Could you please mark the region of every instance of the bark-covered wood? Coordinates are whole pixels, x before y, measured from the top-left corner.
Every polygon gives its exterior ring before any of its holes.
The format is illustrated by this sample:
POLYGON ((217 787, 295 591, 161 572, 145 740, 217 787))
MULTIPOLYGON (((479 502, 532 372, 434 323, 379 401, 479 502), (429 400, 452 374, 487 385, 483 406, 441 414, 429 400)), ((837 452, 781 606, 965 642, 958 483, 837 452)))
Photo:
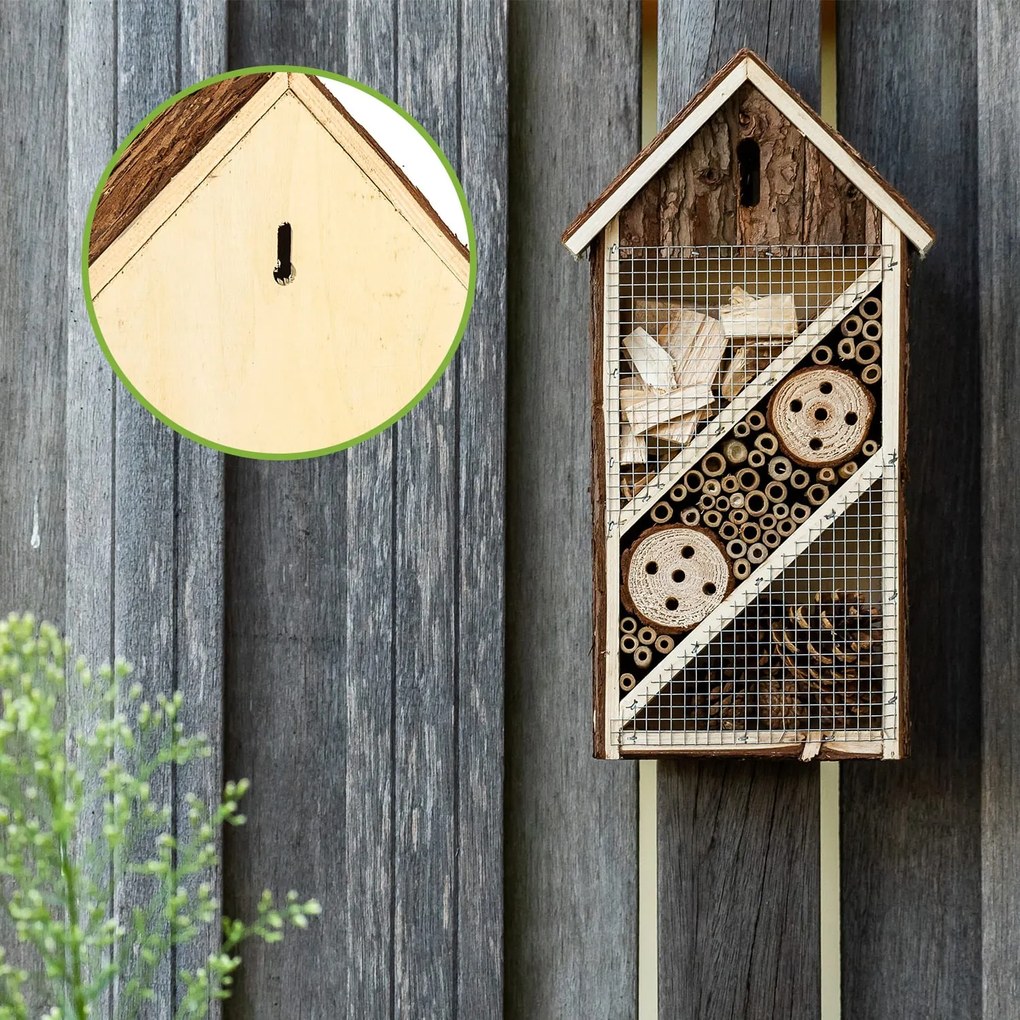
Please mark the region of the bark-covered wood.
POLYGON ((1020 929, 1020 860, 1014 847, 1020 826, 1020 747, 1015 726, 1020 714, 1017 686, 1017 666, 1020 658, 1020 550, 1017 508, 1020 504, 1020 485, 1016 468, 1020 460, 1020 428, 1015 402, 1020 388, 1020 351, 1015 339, 1020 316, 1020 285, 1013 267, 1020 244, 1020 179, 1016 172, 1016 153, 1020 138, 1020 30, 1013 6, 1005 0, 981 0, 978 6, 979 188, 979 266, 981 287, 983 495, 982 523, 983 773, 982 822, 983 952, 983 1007, 985 1020, 1008 1016, 1020 999, 1020 929))
MULTIPOLYGON (((776 762, 662 761, 659 765, 659 1008, 661 1016, 689 1016, 704 1020, 726 1020, 738 1016, 758 1020, 781 1016, 795 1020, 817 1020, 819 1005, 818 806, 818 766, 776 762)), ((743 45, 750 45, 812 103, 818 100, 818 7, 786 0, 783 4, 710 3, 706 0, 661 0, 659 10, 659 123, 673 116, 708 73, 743 45)))
POLYGON ((505 1015, 515 1018, 586 1016, 630 1018, 636 1014, 636 766, 591 761, 591 621, 592 531, 589 466, 592 368, 589 338, 589 272, 566 254, 557 240, 561 227, 637 151, 639 122, 638 5, 575 3, 510 5, 511 217, 510 226, 507 587, 506 984, 505 1015), (600 87, 591 88, 591 69, 597 68, 600 87))
POLYGON ((980 615, 968 609, 980 604, 980 515, 973 509, 980 486, 980 359, 973 332, 979 315, 976 251, 979 227, 977 198, 978 156, 974 125, 977 112, 975 13, 973 5, 903 1, 841 6, 838 22, 838 126, 933 223, 939 241, 912 275, 909 324, 910 367, 907 380, 910 430, 906 443, 906 546, 909 551, 908 653, 911 669, 911 758, 901 764, 851 767, 841 772, 842 913, 843 1012, 861 1020, 981 1016, 980 739, 980 615), (932 492, 939 492, 940 514, 929 513, 932 492), (939 69, 933 87, 922 86, 934 67, 939 69), (952 543, 947 543, 947 521, 951 521, 952 543))

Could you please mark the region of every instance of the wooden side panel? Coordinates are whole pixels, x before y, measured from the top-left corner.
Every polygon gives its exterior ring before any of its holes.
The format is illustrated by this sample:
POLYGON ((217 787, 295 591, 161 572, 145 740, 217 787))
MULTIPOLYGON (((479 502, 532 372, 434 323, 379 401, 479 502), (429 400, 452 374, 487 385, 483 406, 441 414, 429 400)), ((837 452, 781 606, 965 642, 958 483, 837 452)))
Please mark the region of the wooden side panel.
POLYGON ((592 527, 588 469, 591 415, 588 269, 573 263, 557 241, 560 228, 637 151, 639 119, 639 7, 629 3, 571 3, 510 5, 510 224, 507 580, 506 1015, 515 1018, 595 1016, 630 1020, 636 1013, 636 765, 591 761, 592 527), (598 68, 599 88, 591 88, 591 68, 598 68))
POLYGON ((1020 206, 1020 180, 1016 173, 1016 153, 1020 130, 1020 98, 1016 68, 1020 59, 1020 31, 1013 6, 1005 0, 982 0, 978 7, 979 196, 979 266, 981 287, 983 496, 982 522, 983 772, 982 802, 983 1006, 985 1020, 1009 1015, 1020 999, 1020 935, 1016 922, 1020 912, 1020 861, 1014 847, 1020 826, 1020 754, 1015 725, 1018 717, 1017 664, 1020 660, 1020 620, 1016 608, 1020 601, 1020 543, 1016 527, 1020 490, 1016 468, 1020 460, 1016 399, 1020 384, 1020 357, 1015 332, 1020 319, 1020 288, 1013 266, 1020 243, 1017 210, 1020 206))
MULTIPOLYGON (((726 1020, 737 1015, 756 1020, 780 1016, 798 1020, 817 1020, 819 1007, 818 766, 776 762, 663 761, 658 764, 659 958, 659 1008, 661 1016, 696 1016, 701 1020, 726 1020), (698 996, 698 1006, 692 1010, 691 995, 698 996)), ((680 108, 710 71, 744 44, 753 47, 814 104, 818 97, 818 9, 791 1, 765 6, 703 0, 659 0, 659 115, 661 124, 680 108)))
POLYGON ((980 421, 977 252, 978 230, 976 134, 958 125, 975 123, 977 113, 975 11, 971 4, 930 4, 911 1, 841 6, 838 24, 839 127, 933 223, 939 241, 913 275, 910 293, 907 464, 908 653, 911 679, 911 759, 899 764, 857 765, 841 769, 842 899, 842 985, 844 1013, 859 1019, 981 1016, 980 731, 980 421), (918 87, 938 67, 937 88, 918 87))

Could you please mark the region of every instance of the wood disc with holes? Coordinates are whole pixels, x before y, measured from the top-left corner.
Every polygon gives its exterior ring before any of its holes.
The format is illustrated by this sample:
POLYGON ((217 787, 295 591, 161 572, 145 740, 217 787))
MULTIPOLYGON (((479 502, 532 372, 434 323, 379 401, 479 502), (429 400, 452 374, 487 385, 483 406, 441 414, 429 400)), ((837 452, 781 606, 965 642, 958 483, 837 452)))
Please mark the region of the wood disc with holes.
POLYGON ((803 368, 792 374, 775 389, 769 403, 768 414, 770 427, 777 437, 784 453, 804 466, 819 467, 840 463, 856 455, 860 450, 869 432, 875 408, 875 399, 852 373, 844 369, 827 366, 803 368))
POLYGON ((624 555, 622 563, 623 584, 622 597, 627 608, 658 629, 674 633, 688 630, 700 622, 722 602, 730 588, 731 578, 728 562, 718 541, 706 530, 676 525, 646 530, 624 555))

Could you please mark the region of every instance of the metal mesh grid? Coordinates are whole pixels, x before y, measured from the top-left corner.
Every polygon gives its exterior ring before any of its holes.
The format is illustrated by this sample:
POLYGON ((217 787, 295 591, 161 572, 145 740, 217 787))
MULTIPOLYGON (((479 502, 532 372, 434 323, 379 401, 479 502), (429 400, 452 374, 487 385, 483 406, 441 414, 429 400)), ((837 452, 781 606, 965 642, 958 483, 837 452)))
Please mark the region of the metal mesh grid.
POLYGON ((898 718, 896 675, 899 654, 897 559, 888 552, 895 547, 898 524, 896 467, 887 462, 882 477, 755 595, 736 619, 722 627, 686 661, 673 665, 667 658, 641 699, 624 693, 616 728, 621 746, 719 745, 764 744, 806 739, 809 732, 822 732, 829 738, 847 741, 895 738, 898 718))
POLYGON ((773 384, 782 372, 766 373, 786 353, 809 348, 817 339, 818 319, 824 332, 847 313, 868 288, 850 296, 846 293, 877 259, 890 260, 893 252, 878 245, 824 246, 656 248, 616 247, 607 265, 607 289, 619 298, 607 304, 606 334, 609 384, 606 405, 608 466, 607 509, 611 522, 620 523, 622 510, 635 498, 650 499, 645 487, 757 378, 760 389, 773 384))

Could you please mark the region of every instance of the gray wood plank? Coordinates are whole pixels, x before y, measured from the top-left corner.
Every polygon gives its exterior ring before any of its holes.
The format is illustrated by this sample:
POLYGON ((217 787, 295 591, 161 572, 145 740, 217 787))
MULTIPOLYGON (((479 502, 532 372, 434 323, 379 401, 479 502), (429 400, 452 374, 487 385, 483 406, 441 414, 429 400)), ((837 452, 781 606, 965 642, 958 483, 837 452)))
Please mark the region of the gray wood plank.
POLYGON ((1013 5, 1003 0, 979 0, 978 11, 979 272, 981 293, 982 421, 982 619, 983 783, 982 790, 983 1016, 988 1020, 1009 1015, 1020 999, 1020 941, 1016 920, 1020 913, 1020 863, 1014 847, 1020 825, 1020 743, 1016 740, 1015 720, 1020 714, 1016 678, 1020 652, 1020 625, 1016 608, 1020 603, 1020 548, 1018 544, 1020 491, 1016 467, 1020 460, 1016 398, 1020 385, 1020 361, 1015 332, 1020 319, 1020 292, 1014 266, 1020 240, 1016 211, 1020 206, 1020 180, 1015 171, 1020 132, 1020 33, 1013 5))
POLYGON ((981 394, 976 329, 979 320, 975 6, 970 3, 929 4, 909 1, 842 5, 838 23, 838 121, 840 129, 932 223, 939 237, 929 257, 914 269, 910 301, 907 468, 908 659, 911 678, 912 758, 894 765, 858 763, 841 769, 842 917, 843 1010, 852 1020, 981 1016, 980 739, 981 728, 980 517, 975 508, 980 482, 981 394))
MULTIPOLYGON (((456 371, 447 371, 424 400, 396 426, 395 660, 394 975, 395 1013, 410 1016, 453 1016, 455 999, 455 945, 459 889, 457 869, 458 707, 462 685, 475 679, 458 670, 457 644, 459 619, 456 602, 462 553, 458 514, 459 391, 456 371)), ((456 0, 439 2, 398 2, 397 100, 426 127, 457 169, 460 162, 458 65, 459 29, 456 0)))
MULTIPOLYGON (((659 763, 659 1005, 662 1016, 684 1015, 705 1020, 738 1016, 754 1020, 782 1016, 797 1020, 817 1020, 820 992, 819 929, 819 803, 818 766, 773 762, 733 763, 689 761, 659 763)), ((659 124, 673 116, 715 70, 743 45, 753 48, 812 103, 818 103, 820 77, 817 6, 787 0, 769 4, 699 0, 662 0, 659 9, 659 124)))
POLYGON ((1015 468, 1020 459, 1015 401, 1020 381, 1020 365, 1015 330, 1020 319, 1020 290, 1013 267, 1020 243, 1016 211, 1020 204, 1016 159, 1020 127, 1020 33, 1013 5, 1001 0, 979 0, 977 21, 979 158, 979 268, 981 293, 982 421, 982 620, 983 782, 982 791, 983 1015, 987 1020, 1008 1015, 1020 1000, 1020 948, 1016 920, 1020 913, 1020 869, 1015 848, 1016 833, 1020 830, 1020 756, 1014 723, 1018 713, 1016 671, 1020 656, 1020 628, 1016 607, 1020 602, 1020 550, 1017 508, 1020 503, 1020 487, 1015 468))
POLYGON ((592 579, 589 285, 588 267, 575 264, 559 243, 560 232, 637 150, 639 139, 639 7, 631 3, 512 4, 509 12, 510 92, 510 187, 509 196, 507 521, 506 878, 506 1015, 514 1018, 561 1017, 633 1018, 636 1010, 636 849, 637 765, 591 760, 592 579))
POLYGON ((319 67, 324 70, 341 72, 346 63, 348 10, 347 0, 323 0, 319 2, 304 0, 229 0, 228 57, 231 68, 270 64, 319 67))
POLYGON ((459 474, 460 570, 458 584, 458 674, 461 679, 458 704, 457 872, 458 884, 455 956, 456 978, 455 1017, 499 1017, 502 1011, 503 913, 503 720, 504 550, 506 318, 507 117, 506 0, 461 4, 461 67, 461 176, 473 217, 479 257, 477 286, 471 321, 455 363, 459 390, 459 474))
MULTIPOLYGON (((393 794, 395 757, 393 744, 394 562, 394 466, 395 430, 390 430, 346 452, 347 470, 346 506, 347 644, 347 733, 357 736, 346 746, 344 856, 347 889, 343 918, 335 921, 345 932, 346 1001, 349 1014, 372 1020, 393 1015, 393 794)), ((396 89, 396 13, 394 5, 380 5, 369 0, 351 0, 348 10, 347 65, 337 69, 391 97, 396 89)))
MULTIPOLYGON (((0 6, 0 80, 5 110, 0 122, 0 178, 3 182, 3 228, 0 232, 0 252, 7 270, 0 276, 0 342, 4 351, 0 373, 0 479, 0 619, 13 611, 30 611, 63 627, 65 620, 65 450, 63 440, 68 275, 61 260, 67 235, 66 186, 66 31, 58 3, 0 6)), ((0 916, 0 940, 10 965, 35 967, 34 954, 20 948, 5 915, 0 916)), ((32 1002, 37 1016, 43 1004, 32 1002)))

